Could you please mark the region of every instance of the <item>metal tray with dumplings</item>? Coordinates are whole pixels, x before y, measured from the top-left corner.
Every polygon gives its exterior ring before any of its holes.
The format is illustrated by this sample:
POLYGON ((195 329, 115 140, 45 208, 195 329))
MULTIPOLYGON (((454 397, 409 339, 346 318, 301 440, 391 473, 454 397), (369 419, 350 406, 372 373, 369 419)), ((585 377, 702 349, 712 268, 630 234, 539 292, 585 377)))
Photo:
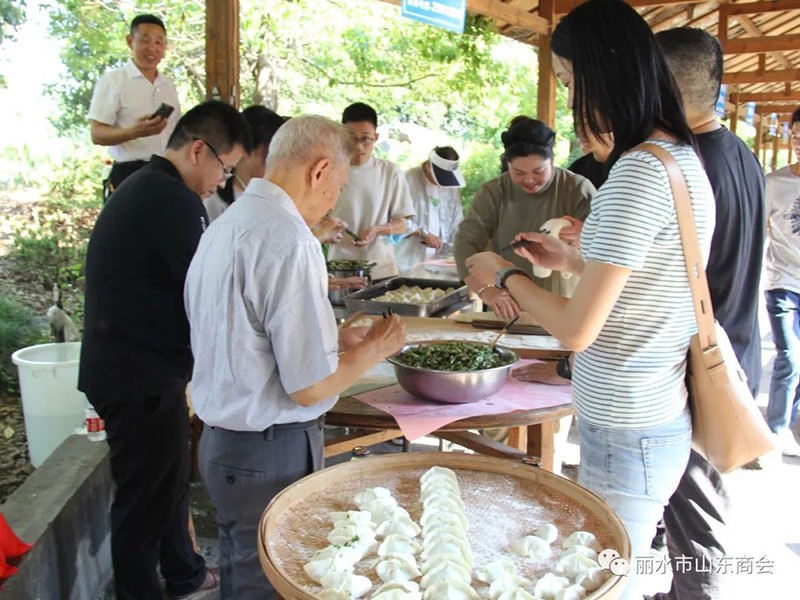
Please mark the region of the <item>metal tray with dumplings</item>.
POLYGON ((380 314, 390 309, 397 315, 415 317, 428 317, 436 315, 456 304, 466 299, 469 295, 468 287, 458 280, 445 280, 401 277, 395 277, 381 282, 349 295, 343 300, 349 312, 362 311, 367 314, 380 314), (402 302, 384 301, 374 299, 392 290, 398 289, 404 286, 425 288, 444 289, 453 288, 453 291, 425 304, 414 304, 402 302))

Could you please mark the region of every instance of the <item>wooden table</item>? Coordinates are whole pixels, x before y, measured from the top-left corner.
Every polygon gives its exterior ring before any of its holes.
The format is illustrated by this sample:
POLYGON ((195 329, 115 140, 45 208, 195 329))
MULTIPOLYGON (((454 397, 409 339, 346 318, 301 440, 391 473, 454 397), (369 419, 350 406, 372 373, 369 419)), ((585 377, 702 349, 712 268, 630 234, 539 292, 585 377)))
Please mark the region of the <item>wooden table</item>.
MULTIPOLYGON (((505 458, 530 458, 541 464, 542 468, 552 472, 554 464, 554 438, 558 419, 575 414, 571 404, 541 409, 521 410, 495 415, 485 415, 467 418, 446 425, 431 434, 486 455, 505 458), (508 444, 504 444, 472 431, 494 428, 509 428, 508 444)), ((367 391, 394 384, 393 378, 388 378, 384 381, 360 384, 353 387, 343 394, 338 402, 326 415, 326 424, 356 429, 361 431, 326 441, 325 451, 327 457, 351 451, 355 446, 367 446, 403 436, 393 416, 358 400, 354 396, 367 391)), ((447 319, 409 318, 404 319, 409 333, 434 329, 438 331, 469 332, 480 331, 466 324, 447 319)), ((535 350, 528 348, 514 348, 525 358, 553 359, 567 354, 562 350, 535 350)))

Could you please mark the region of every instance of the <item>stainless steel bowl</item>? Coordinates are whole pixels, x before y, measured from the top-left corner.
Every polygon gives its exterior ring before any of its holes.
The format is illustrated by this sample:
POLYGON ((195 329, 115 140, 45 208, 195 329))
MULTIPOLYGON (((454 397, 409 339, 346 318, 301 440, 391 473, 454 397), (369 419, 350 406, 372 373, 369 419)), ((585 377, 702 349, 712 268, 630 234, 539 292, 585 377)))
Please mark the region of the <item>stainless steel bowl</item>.
MULTIPOLYGON (((387 359, 393 364, 398 382, 405 391, 421 399, 446 403, 466 403, 475 402, 496 393, 504 384, 513 366, 519 359, 518 355, 509 349, 498 346, 494 349, 502 356, 514 359, 506 365, 489 369, 457 372, 447 371, 439 371, 403 365, 392 358, 387 359)), ((447 343, 444 340, 407 344, 402 351, 422 345, 447 343)), ((478 342, 460 342, 484 346, 490 345, 478 342)))

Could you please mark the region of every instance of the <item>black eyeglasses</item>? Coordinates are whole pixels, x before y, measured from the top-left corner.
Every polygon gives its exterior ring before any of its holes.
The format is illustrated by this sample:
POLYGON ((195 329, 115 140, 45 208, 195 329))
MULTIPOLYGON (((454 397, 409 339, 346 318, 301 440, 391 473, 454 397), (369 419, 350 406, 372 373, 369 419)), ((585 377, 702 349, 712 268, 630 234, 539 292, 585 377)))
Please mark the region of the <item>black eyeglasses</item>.
POLYGON ((234 167, 229 167, 224 163, 215 149, 211 144, 204 139, 197 137, 191 138, 195 141, 202 141, 208 148, 221 165, 223 169, 223 174, 226 181, 233 177, 234 173, 234 167))

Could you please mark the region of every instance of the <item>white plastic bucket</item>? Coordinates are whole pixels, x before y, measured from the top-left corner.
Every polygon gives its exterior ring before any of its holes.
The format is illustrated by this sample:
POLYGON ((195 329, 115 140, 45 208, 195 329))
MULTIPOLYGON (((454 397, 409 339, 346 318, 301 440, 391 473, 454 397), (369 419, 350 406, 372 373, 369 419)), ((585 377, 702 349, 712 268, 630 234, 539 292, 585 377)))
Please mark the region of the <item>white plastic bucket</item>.
POLYGON ((31 464, 36 468, 84 421, 86 397, 77 388, 80 342, 39 344, 18 350, 12 354, 12 359, 18 368, 25 424, 31 464))

